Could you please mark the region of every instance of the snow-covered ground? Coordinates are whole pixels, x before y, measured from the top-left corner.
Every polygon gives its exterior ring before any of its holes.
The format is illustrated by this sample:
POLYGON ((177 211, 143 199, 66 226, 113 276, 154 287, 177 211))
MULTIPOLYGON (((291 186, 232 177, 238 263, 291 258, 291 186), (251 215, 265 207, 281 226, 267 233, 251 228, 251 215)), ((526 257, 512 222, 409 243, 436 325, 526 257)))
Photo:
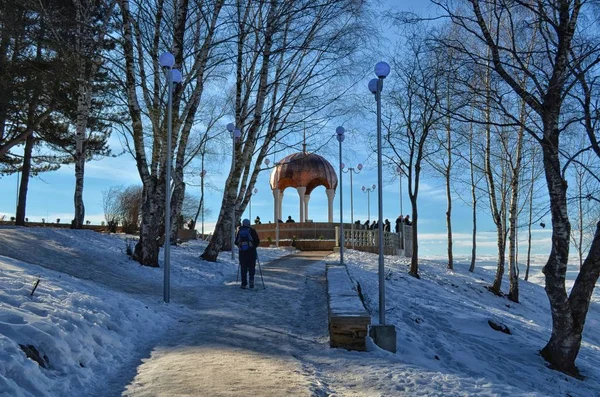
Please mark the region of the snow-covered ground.
MULTIPOLYGON (((139 356, 181 319, 187 317, 203 287, 235 280, 238 265, 232 262, 230 252, 221 253, 216 264, 198 259, 207 243, 193 240, 171 250, 171 305, 163 302, 164 270, 162 266, 162 250, 160 258, 161 268, 142 267, 125 254, 127 242, 132 236, 100 234, 92 231, 46 228, 24 228, 1 226, 0 231, 0 396, 81 396, 87 394, 81 390, 96 389, 126 366, 139 361, 139 356), (34 346, 45 361, 46 369, 27 358, 19 345, 34 346), (31 296, 35 282, 39 279, 39 285, 31 296)), ((266 262, 290 252, 265 248, 259 250, 261 260, 266 262)))
MULTIPOLYGON (((469 273, 467 258, 457 258, 455 271, 447 271, 444 260, 433 258, 423 259, 420 264, 421 280, 407 275, 408 258, 386 257, 386 321, 396 326, 398 351, 395 355, 372 346, 372 351, 362 353, 328 348, 326 316, 322 279, 326 262, 339 262, 339 256, 332 255, 322 261, 287 275, 301 280, 290 294, 301 288, 302 303, 285 307, 285 284, 258 291, 253 320, 237 325, 260 330, 260 340, 281 346, 281 353, 274 365, 282 365, 279 376, 300 387, 304 377, 312 396, 484 395, 587 396, 600 395, 600 293, 595 291, 577 364, 585 380, 577 380, 548 369, 538 353, 549 337, 551 322, 548 303, 542 285, 520 281, 521 304, 515 304, 485 291, 493 277, 493 258, 480 258, 475 273, 469 273), (508 326, 510 335, 495 331, 488 325, 488 319, 508 326), (298 312, 307 313, 307 307, 316 308, 312 317, 298 318, 298 312)), ((0 227, 0 396, 81 396, 97 394, 115 395, 110 380, 119 379, 121 392, 133 395, 143 382, 144 395, 168 395, 152 389, 150 374, 162 365, 178 367, 168 350, 155 348, 173 336, 211 327, 209 321, 223 321, 224 313, 238 313, 241 303, 234 295, 242 291, 233 287, 237 269, 228 252, 223 252, 215 264, 198 259, 207 243, 193 241, 171 249, 171 304, 163 304, 163 268, 144 268, 124 255, 127 237, 61 229, 0 227), (19 345, 35 347, 42 365, 27 357, 19 345), (207 304, 213 302, 215 316, 206 316, 207 304), (40 284, 31 295, 36 280, 40 284)), ((351 277, 360 284, 374 323, 378 323, 378 255, 346 250, 345 257, 351 277)), ((248 366, 248 360, 266 361, 258 348, 237 342, 233 349, 218 350, 219 344, 211 346, 213 357, 228 357, 228 365, 248 366)), ((178 357, 185 357, 188 370, 201 362, 192 354, 202 345, 185 352, 185 344, 173 349, 178 357)), ((259 254, 265 269, 269 262, 290 252, 282 249, 260 249, 259 254)), ((531 280, 543 284, 540 272, 544 258, 537 258, 531 280)), ((219 370, 214 368, 216 390, 231 379, 218 379, 219 370)), ((264 280, 272 284, 277 276, 277 268, 264 280)), ((203 356, 203 366, 211 363, 203 356)), ((179 377, 195 375, 181 372, 179 377)), ((264 395, 258 389, 252 395, 264 395)))

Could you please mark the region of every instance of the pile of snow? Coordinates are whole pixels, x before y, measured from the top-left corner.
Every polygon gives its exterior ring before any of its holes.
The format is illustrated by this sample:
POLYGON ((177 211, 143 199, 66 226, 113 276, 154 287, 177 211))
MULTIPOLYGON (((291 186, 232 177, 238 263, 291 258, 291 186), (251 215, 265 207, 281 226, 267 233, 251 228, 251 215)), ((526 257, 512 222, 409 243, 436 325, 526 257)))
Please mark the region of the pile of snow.
MULTIPOLYGON (((202 287, 232 281, 235 277, 238 264, 231 260, 230 252, 222 252, 216 264, 198 259, 208 243, 200 241, 191 241, 171 249, 171 305, 163 304, 163 273, 161 252, 161 268, 142 267, 125 254, 127 244, 135 243, 132 236, 100 234, 92 231, 45 228, 22 228, 3 226, 0 230, 0 395, 27 396, 88 395, 85 391, 101 387, 103 381, 141 355, 140 351, 146 350, 183 316, 188 314, 189 308, 184 306, 201 293, 202 287)), ((263 262, 285 255, 286 251, 275 249, 260 249, 259 253, 263 262)))

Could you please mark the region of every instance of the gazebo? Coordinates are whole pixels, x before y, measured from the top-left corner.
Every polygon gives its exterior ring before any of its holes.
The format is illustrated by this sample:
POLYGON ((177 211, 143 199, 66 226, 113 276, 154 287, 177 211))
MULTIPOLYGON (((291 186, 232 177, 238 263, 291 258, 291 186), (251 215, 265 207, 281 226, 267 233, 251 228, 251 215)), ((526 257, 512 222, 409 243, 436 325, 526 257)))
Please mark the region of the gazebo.
POLYGON ((333 167, 327 160, 316 154, 306 152, 306 146, 304 146, 304 151, 289 155, 281 160, 272 171, 270 178, 270 185, 273 193, 274 201, 274 222, 277 223, 281 218, 281 211, 283 198, 285 189, 289 187, 295 188, 299 196, 299 222, 305 222, 309 219, 308 212, 308 205, 312 191, 319 186, 325 186, 328 200, 328 222, 333 222, 333 203, 338 182, 337 176, 333 167))
MULTIPOLYGON (((304 144, 303 151, 289 155, 278 162, 272 171, 270 177, 270 186, 272 190, 274 199, 274 223, 258 224, 254 226, 261 237, 261 244, 269 246, 274 241, 277 246, 287 246, 291 245, 300 250, 332 250, 339 245, 339 231, 338 224, 333 224, 333 205, 338 182, 338 178, 334 168, 325 158, 313 153, 308 153, 304 144), (308 205, 312 193, 317 186, 325 186, 328 202, 328 222, 313 222, 309 217, 308 205), (299 222, 291 223, 280 223, 284 191, 288 188, 294 188, 299 196, 299 222)), ((355 249, 371 252, 377 252, 375 230, 352 230, 352 225, 346 224, 344 229, 344 240, 346 245, 351 244, 355 249)), ((397 234, 385 232, 384 244, 386 254, 396 254, 399 244, 397 234)))

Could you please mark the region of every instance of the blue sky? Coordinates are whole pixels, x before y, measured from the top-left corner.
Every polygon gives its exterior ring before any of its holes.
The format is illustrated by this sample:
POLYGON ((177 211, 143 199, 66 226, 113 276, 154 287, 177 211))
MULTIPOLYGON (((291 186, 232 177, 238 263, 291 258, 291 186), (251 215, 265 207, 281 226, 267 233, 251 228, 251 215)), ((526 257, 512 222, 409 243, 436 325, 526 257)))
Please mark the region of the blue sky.
MULTIPOLYGON (((27 207, 27 217, 32 221, 39 221, 43 218, 54 223, 58 217, 62 223, 68 223, 73 217, 74 170, 72 166, 63 166, 60 170, 43 174, 30 180, 27 207)), ((99 224, 104 218, 102 204, 102 192, 112 186, 141 184, 132 156, 125 154, 115 158, 108 158, 87 163, 85 173, 84 200, 86 208, 86 219, 99 224)), ((419 209, 420 251, 426 255, 446 255, 446 231, 445 218, 446 202, 444 188, 440 180, 423 179, 419 195, 419 209)), ((361 185, 369 186, 377 182, 377 165, 373 157, 361 159, 354 154, 342 160, 348 166, 354 166, 361 161, 365 166, 361 173, 353 176, 354 210, 354 220, 367 220, 367 194, 361 191, 361 185)), ((471 254, 471 207, 456 199, 453 210, 454 251, 456 255, 471 254)), ((256 186, 258 190, 252 201, 252 218, 259 215, 264 222, 273 219, 273 196, 269 186, 269 174, 266 170, 259 176, 256 186)), ((400 213, 399 186, 398 180, 390 177, 394 170, 384 168, 383 203, 384 219, 388 218, 392 223, 400 213)), ((0 215, 14 216, 16 207, 17 175, 0 177, 0 215)), ((494 254, 496 237, 493 224, 486 213, 480 209, 478 217, 478 247, 481 254, 494 254)), ((317 222, 327 220, 327 201, 324 187, 319 187, 313 192, 309 205, 309 217, 317 222)), ((205 231, 211 231, 218 215, 222 192, 215 190, 207 190, 206 206, 211 209, 213 215, 205 219, 205 231)), ((289 215, 299 219, 299 199, 294 189, 287 189, 284 196, 282 215, 284 219, 289 215)), ((537 226, 533 236, 534 242, 532 253, 544 254, 550 251, 550 231, 548 226, 544 231, 537 226)), ((206 181, 220 190, 229 170, 230 160, 223 160, 221 165, 208 171, 206 181)), ((389 6, 421 12, 428 10, 428 2, 413 0, 400 2, 388 1, 389 6)), ((344 220, 350 223, 350 180, 348 174, 344 174, 344 220)), ((404 178, 403 183, 403 207, 405 215, 411 212, 407 193, 408 189, 404 178)), ((377 212, 377 192, 371 194, 371 219, 375 219, 377 212)), ((120 152, 122 147, 116 132, 110 140, 114 152, 120 152)), ((334 221, 339 221, 339 192, 334 205, 334 221)), ((332 163, 337 172, 337 156, 322 155, 332 163)), ((199 188, 188 185, 188 191, 199 195, 199 188)), ((522 241, 520 251, 525 253, 526 247, 522 241)), ((375 117, 364 122, 375 124, 375 117)), ((525 240, 526 234, 522 232, 519 240, 525 240)), ((348 132, 354 126, 345 126, 348 132)), ((366 76, 364 87, 370 78, 366 76)), ((249 217, 248 208, 244 216, 249 217)), ((393 70, 389 77, 393 78, 393 70)))
MULTIPOLYGON (((28 193, 27 216, 31 221, 39 221, 43 218, 54 223, 58 217, 62 223, 70 222, 73 217, 74 170, 72 166, 64 166, 60 170, 44 174, 31 180, 28 193)), ((116 158, 108 158, 87 163, 84 191, 84 200, 86 207, 86 219, 99 224, 104 218, 102 204, 102 191, 112 186, 141 184, 133 159, 127 154, 116 158)), ((424 255, 446 255, 446 233, 445 216, 446 204, 444 188, 438 180, 426 179, 422 182, 419 198, 420 249, 424 255)), ((469 255, 471 247, 471 207, 456 199, 453 210, 454 251, 456 255, 469 255)), ((353 176, 354 220, 367 220, 367 194, 361 191, 361 186, 377 184, 377 167, 375 161, 367 161, 361 173, 353 176)), ((273 219, 273 196, 269 184, 269 171, 264 171, 259 176, 256 186, 258 190, 252 201, 252 217, 260 216, 264 223, 273 219)), ((481 208, 478 212, 478 253, 491 255, 495 253, 495 231, 488 215, 481 208)), ((0 215, 15 216, 17 174, 0 178, 0 215)), ((400 212, 399 188, 398 179, 388 181, 384 175, 383 195, 383 216, 393 222, 400 212)), ((327 201, 324 187, 318 187, 311 195, 309 206, 309 216, 316 222, 327 220, 327 201)), ((286 189, 284 196, 282 214, 285 220, 289 214, 298 221, 299 215, 299 199, 295 189, 286 189)), ((219 211, 221 192, 207 190, 206 206, 212 210, 213 215, 205 219, 205 231, 211 231, 219 211)), ((550 230, 535 225, 533 253, 542 254, 549 252, 550 230)), ((225 160, 222 167, 208 172, 206 181, 220 188, 229 171, 229 160, 225 160)), ((350 183, 349 176, 346 172, 343 176, 344 206, 344 221, 350 222, 350 183)), ((410 204, 408 199, 406 179, 403 179, 403 207, 405 215, 410 213, 410 204)), ((375 219, 377 212, 377 190, 371 196, 371 219, 375 219)), ((339 221, 339 189, 334 204, 334 221, 339 221)), ((521 252, 525 252, 525 231, 520 234, 521 252)), ((337 172, 337 157, 324 156, 333 164, 337 172)), ((347 164, 357 165, 355 159, 343 160, 347 164)), ((118 148, 118 139, 112 138, 113 145, 118 148)), ((384 169, 385 176, 394 171, 384 169)), ((188 186, 190 192, 199 188, 188 186)), ((249 217, 249 208, 243 216, 249 217)))

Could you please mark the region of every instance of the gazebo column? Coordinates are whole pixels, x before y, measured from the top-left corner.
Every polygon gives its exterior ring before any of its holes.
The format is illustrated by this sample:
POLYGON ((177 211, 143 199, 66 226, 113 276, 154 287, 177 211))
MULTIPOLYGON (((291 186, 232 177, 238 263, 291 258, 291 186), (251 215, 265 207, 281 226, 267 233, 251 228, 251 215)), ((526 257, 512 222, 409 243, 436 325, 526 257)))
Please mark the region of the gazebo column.
POLYGON ((279 189, 273 189, 272 191, 274 199, 274 224, 277 224, 278 219, 279 219, 278 215, 278 211, 279 207, 278 208, 279 202, 279 189))
POLYGON ((308 208, 308 204, 310 199, 310 195, 306 195, 305 193, 304 198, 304 210, 305 222, 309 219, 308 208))
POLYGON ((273 189, 274 203, 274 223, 277 224, 278 220, 281 219, 282 202, 283 198, 284 192, 279 190, 280 189, 273 189))
POLYGON ((297 187, 296 189, 298 193, 299 197, 299 221, 301 222, 305 222, 304 200, 306 189, 306 187, 297 187))
POLYGON ((332 223, 333 221, 333 204, 335 196, 335 189, 326 189, 326 193, 328 200, 328 222, 332 223))
POLYGON ((282 219, 282 205, 284 193, 284 191, 280 191, 279 193, 278 208, 278 220, 282 219))

